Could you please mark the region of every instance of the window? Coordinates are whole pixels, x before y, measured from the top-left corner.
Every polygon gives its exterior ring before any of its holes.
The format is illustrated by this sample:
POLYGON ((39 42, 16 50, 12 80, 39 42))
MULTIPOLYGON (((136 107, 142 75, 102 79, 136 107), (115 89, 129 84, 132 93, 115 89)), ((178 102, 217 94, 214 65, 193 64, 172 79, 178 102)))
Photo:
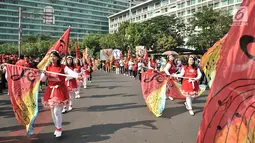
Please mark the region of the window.
POLYGON ((43 23, 48 24, 55 24, 55 18, 53 14, 54 14, 54 10, 53 7, 49 6, 46 6, 44 9, 44 14, 43 23))

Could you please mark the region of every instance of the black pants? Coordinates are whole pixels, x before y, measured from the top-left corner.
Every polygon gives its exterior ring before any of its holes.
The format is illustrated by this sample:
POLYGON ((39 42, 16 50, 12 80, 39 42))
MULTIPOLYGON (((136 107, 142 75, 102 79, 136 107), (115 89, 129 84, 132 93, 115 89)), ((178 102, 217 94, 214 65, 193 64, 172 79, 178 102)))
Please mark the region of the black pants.
POLYGON ((0 93, 2 93, 3 89, 2 80, 0 80, 0 93))
POLYGON ((132 76, 132 70, 129 70, 129 76, 132 76))
POLYGON ((2 84, 1 82, 2 89, 3 89, 7 88, 5 84, 6 84, 7 81, 5 77, 5 74, 0 75, 3 77, 1 77, 2 81, 2 84))
POLYGON ((124 69, 124 74, 128 74, 128 69, 124 69))
POLYGON ((120 73, 123 74, 124 72, 124 66, 120 66, 120 73))
POLYGON ((90 75, 88 79, 88 81, 92 81, 92 72, 90 72, 90 74, 88 75, 90 75))
POLYGON ((141 73, 142 75, 141 71, 138 71, 139 80, 141 81, 141 73))
POLYGON ((133 71, 133 75, 135 79, 137 75, 137 71, 133 71))

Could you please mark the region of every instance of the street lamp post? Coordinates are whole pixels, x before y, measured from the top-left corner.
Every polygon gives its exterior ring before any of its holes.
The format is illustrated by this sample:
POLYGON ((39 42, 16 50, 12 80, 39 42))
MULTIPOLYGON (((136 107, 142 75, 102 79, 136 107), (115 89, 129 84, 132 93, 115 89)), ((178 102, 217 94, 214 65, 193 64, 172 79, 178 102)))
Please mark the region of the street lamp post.
MULTIPOLYGON (((42 16, 37 16, 41 14, 36 13, 37 17, 42 17, 43 19, 43 23, 50 24, 55 24, 55 19, 53 15, 54 11, 54 10, 51 6, 47 6, 46 8, 45 6, 44 14, 46 15, 42 16), (49 9, 50 9, 50 11, 46 11, 49 9)), ((19 10, 19 14, 18 16, 19 20, 18 35, 18 55, 20 58, 21 53, 21 49, 22 33, 22 23, 21 25, 22 19, 22 7, 19 7, 18 12, 19 10)), ((42 29, 41 25, 40 28, 40 34, 42 30, 42 29)), ((34 10, 32 13, 29 14, 35 14, 34 10)))
POLYGON ((129 12, 130 22, 132 22, 132 15, 131 17, 132 13, 131 10, 132 4, 132 0, 129 0, 129 12))
POLYGON ((21 18, 22 14, 22 11, 20 6, 19 9, 19 24, 18 31, 19 29, 18 34, 18 55, 20 59, 21 51, 21 37, 22 33, 21 20, 22 16, 21 18))

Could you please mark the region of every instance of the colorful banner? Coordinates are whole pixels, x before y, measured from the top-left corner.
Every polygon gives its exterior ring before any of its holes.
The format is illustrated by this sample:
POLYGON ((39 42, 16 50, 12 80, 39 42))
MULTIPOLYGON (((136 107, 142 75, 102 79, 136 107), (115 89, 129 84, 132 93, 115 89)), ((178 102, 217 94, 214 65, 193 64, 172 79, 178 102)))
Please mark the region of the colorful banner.
POLYGON ((141 57, 141 59, 144 55, 145 51, 145 47, 143 46, 136 46, 136 58, 141 57))
POLYGON ((254 17, 255 9, 255 0, 243 0, 242 4, 234 17, 234 21, 222 46, 220 53, 220 58, 217 64, 215 79, 212 84, 210 92, 204 109, 202 122, 200 126, 200 129, 198 134, 197 143, 245 143, 243 142, 251 143, 255 142, 254 136, 255 132, 254 128, 255 122, 255 92, 254 88, 255 84, 255 73, 254 75, 255 67, 255 55, 254 57, 255 49, 255 15, 254 17))
POLYGON ((166 87, 167 81, 164 74, 160 73, 143 72, 142 75, 141 86, 142 84, 142 90, 143 96, 147 106, 152 113, 157 117, 161 116, 163 111, 165 107, 166 97, 166 87))
POLYGON ((112 49, 102 49, 104 50, 100 50, 100 60, 111 60, 112 56, 112 49))
POLYGON ((27 136, 33 135, 34 131, 32 125, 33 125, 38 114, 38 95, 40 83, 40 75, 39 70, 18 66, 10 65, 8 63, 7 68, 8 92, 9 92, 10 98, 15 115, 17 120, 20 125, 26 126, 27 136))
POLYGON ((212 83, 215 77, 216 71, 216 66, 220 56, 220 50, 225 39, 223 37, 221 40, 217 42, 210 48, 208 50, 203 56, 201 60, 201 65, 202 69, 204 72, 208 82, 208 86, 211 88, 212 83))
POLYGON ((50 56, 50 52, 53 50, 57 50, 59 52, 60 56, 65 55, 69 54, 68 53, 68 51, 69 37, 71 28, 69 27, 62 36, 50 49, 42 60, 38 65, 37 68, 41 70, 43 70, 46 65, 49 61, 50 56))
POLYGON ((114 58, 118 60, 119 58, 120 60, 121 55, 121 51, 119 49, 114 49, 112 52, 112 56, 113 54, 114 58))

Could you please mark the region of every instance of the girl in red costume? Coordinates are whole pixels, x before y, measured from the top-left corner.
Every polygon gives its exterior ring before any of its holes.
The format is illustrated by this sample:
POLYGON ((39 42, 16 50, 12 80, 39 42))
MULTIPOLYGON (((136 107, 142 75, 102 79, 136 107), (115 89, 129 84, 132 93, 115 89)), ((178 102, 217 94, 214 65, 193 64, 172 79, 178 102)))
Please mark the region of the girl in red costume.
POLYGON ((121 73, 120 72, 120 65, 119 60, 115 60, 116 73, 117 74, 121 73))
POLYGON ((124 77, 125 75, 128 76, 128 62, 126 58, 124 61, 124 77))
POLYGON ((184 103, 186 107, 187 110, 189 111, 190 115, 194 115, 194 113, 192 109, 192 97, 195 97, 199 95, 199 91, 200 91, 198 82, 200 79, 202 75, 198 67, 196 66, 194 57, 192 56, 190 56, 188 60, 188 66, 184 66, 186 67, 182 68, 181 73, 176 75, 177 76, 182 76, 187 77, 189 78, 184 78, 182 84, 182 93, 186 98, 186 102, 184 103))
MULTIPOLYGON (((63 113, 67 112, 68 111, 72 110, 73 95, 74 95, 77 90, 78 86, 76 80, 76 79, 68 77, 66 77, 65 81, 66 81, 65 83, 68 88, 70 98, 69 99, 69 104, 68 106, 64 106, 64 108, 62 112, 63 113)), ((75 70, 75 66, 74 64, 73 57, 71 56, 67 56, 67 60, 66 63, 67 67, 76 73, 78 73, 75 70)))
MULTIPOLYGON (((88 62, 90 70, 89 71, 89 75, 88 80, 91 84, 92 82, 92 77, 93 67, 93 63, 91 58, 89 58, 88 62)), ((110 68, 109 67, 109 69, 110 69, 110 68)))
MULTIPOLYGON (((75 61, 75 71, 80 74, 82 74, 81 70, 81 66, 80 61, 81 60, 77 59, 75 61)), ((77 91, 75 93, 76 96, 75 97, 76 99, 80 98, 80 89, 82 82, 82 80, 77 80, 78 88, 77 86, 77 91)))
POLYGON ((156 63, 154 59, 154 56, 152 56, 148 63, 148 71, 152 72, 156 72, 157 70, 156 63))
MULTIPOLYGON (((171 75, 176 73, 176 67, 174 62, 174 58, 175 59, 173 55, 169 55, 168 58, 168 62, 164 70, 166 74, 170 76, 171 75)), ((170 95, 168 98, 173 101, 174 99, 174 97, 173 99, 170 95)), ((169 80, 172 80, 170 77, 169 80)))
POLYGON ((78 74, 74 72, 66 66, 61 64, 61 57, 60 57, 58 52, 54 50, 50 53, 50 64, 45 67, 45 72, 41 74, 41 80, 44 81, 48 78, 48 85, 44 94, 44 96, 42 99, 43 105, 47 107, 50 107, 53 121, 56 127, 54 134, 56 137, 60 137, 62 133, 62 115, 61 111, 62 111, 64 105, 66 105, 69 101, 69 97, 68 90, 65 84, 65 76, 61 76, 56 74, 50 74, 46 72, 48 71, 63 74, 67 74, 73 77, 77 78, 78 74))
POLYGON ((90 73, 90 66, 89 65, 85 60, 84 65, 81 69, 81 71, 83 78, 83 87, 86 88, 87 88, 87 83, 90 73))

